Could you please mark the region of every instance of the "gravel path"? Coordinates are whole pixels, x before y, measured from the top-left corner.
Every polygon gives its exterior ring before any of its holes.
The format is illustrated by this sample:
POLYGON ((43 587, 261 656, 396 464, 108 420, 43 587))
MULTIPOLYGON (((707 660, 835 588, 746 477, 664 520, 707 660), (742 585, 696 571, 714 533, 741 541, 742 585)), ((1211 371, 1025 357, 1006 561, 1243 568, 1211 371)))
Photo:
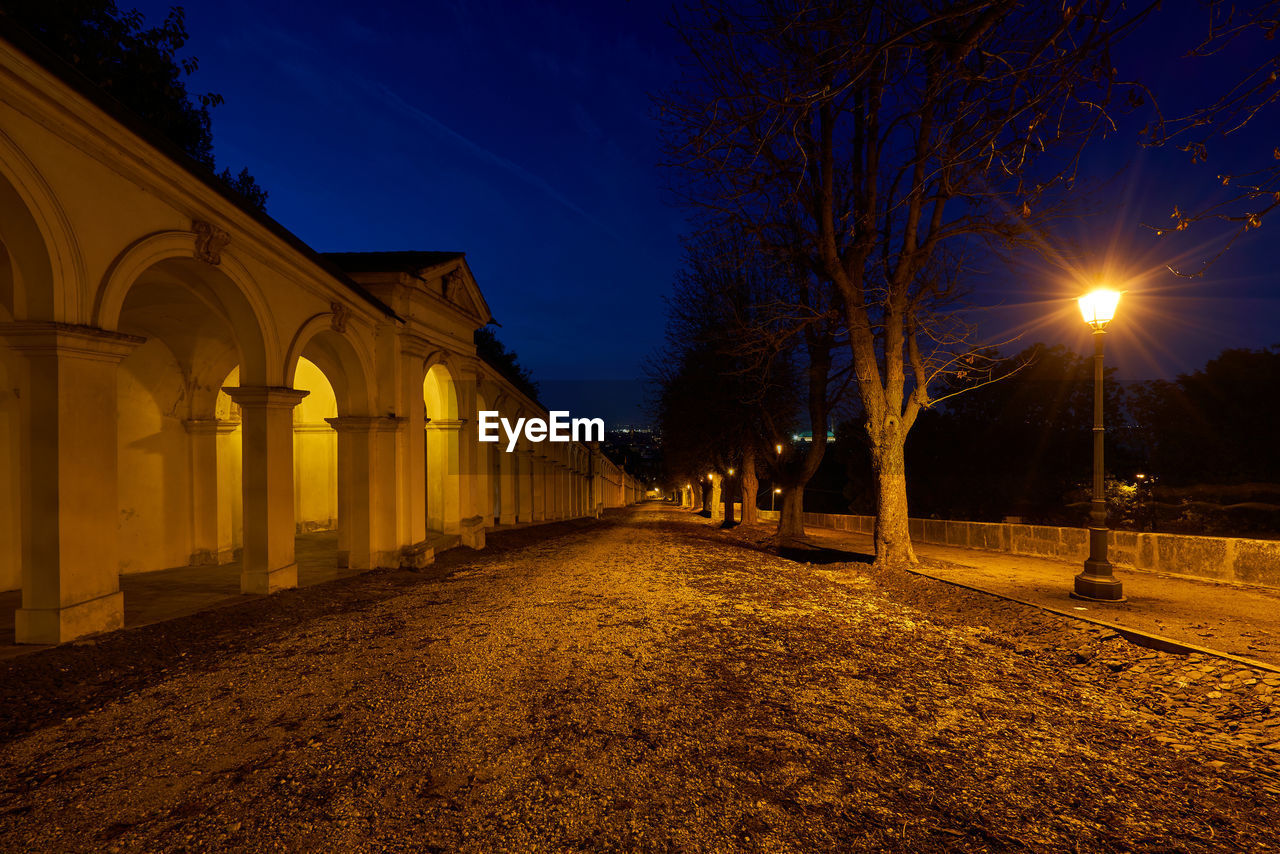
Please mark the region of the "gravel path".
POLYGON ((1118 638, 917 577, 874 573, 863 565, 810 567, 760 552, 688 514, 646 506, 608 519, 498 535, 485 553, 450 552, 426 573, 372 573, 0 663, 0 851, 536 851, 559 850, 734 851, 1190 851, 1274 850, 1280 837, 1280 756, 1264 742, 1275 718, 1266 680, 1245 670, 1227 680, 1200 661, 1137 650, 1118 638), (1200 694, 1166 682, 1195 672, 1240 702, 1184 715, 1200 694), (1230 715, 1249 722, 1245 739, 1230 715))

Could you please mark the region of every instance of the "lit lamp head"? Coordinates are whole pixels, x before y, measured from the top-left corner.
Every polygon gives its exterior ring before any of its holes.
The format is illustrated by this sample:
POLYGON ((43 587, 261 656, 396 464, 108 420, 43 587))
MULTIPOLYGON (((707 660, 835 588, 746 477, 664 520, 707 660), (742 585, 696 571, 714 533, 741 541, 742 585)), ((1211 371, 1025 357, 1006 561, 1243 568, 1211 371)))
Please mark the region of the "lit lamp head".
POLYGON ((1103 331, 1107 325, 1113 318, 1122 292, 1104 288, 1099 288, 1078 298, 1078 302, 1084 321, 1096 331, 1103 331))
POLYGON ((775 488, 774 491, 775 494, 780 494, 782 493, 782 489, 780 488, 775 488))
POLYGON ((782 453, 783 447, 780 443, 776 445, 776 451, 779 455, 780 454, 782 453))
POLYGON ((729 476, 733 476, 735 473, 735 469, 733 468, 729 468, 727 472, 729 476))

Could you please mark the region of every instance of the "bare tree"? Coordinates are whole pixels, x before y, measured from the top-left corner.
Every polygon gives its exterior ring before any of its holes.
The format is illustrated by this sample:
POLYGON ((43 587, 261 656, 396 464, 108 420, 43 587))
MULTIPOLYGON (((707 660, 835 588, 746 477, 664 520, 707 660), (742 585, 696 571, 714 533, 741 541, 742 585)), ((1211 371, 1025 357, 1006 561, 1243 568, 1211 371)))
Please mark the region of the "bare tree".
POLYGON ((963 256, 1018 241, 1044 226, 1068 195, 1083 142, 1111 127, 1107 111, 1118 85, 1107 51, 1145 12, 1125 13, 1119 0, 1056 3, 1033 0, 792 2, 767 0, 744 11, 741 3, 702 0, 677 19, 692 64, 684 85, 660 101, 669 162, 680 174, 676 189, 713 225, 734 224, 770 250, 791 255, 838 306, 866 423, 877 490, 876 560, 890 565, 915 562, 908 532, 904 441, 920 410, 931 405, 930 385, 962 369, 975 351, 958 311, 964 302, 963 256))
MULTIPOLYGON (((1242 130, 1261 115, 1273 112, 1280 101, 1280 49, 1263 47, 1261 60, 1244 68, 1239 78, 1215 101, 1179 116, 1166 118, 1157 110, 1157 118, 1143 130, 1144 143, 1152 146, 1175 145, 1190 156, 1192 164, 1208 163, 1211 149, 1223 139, 1242 130)), ((1259 152, 1259 159, 1242 170, 1218 172, 1216 178, 1226 190, 1220 202, 1188 211, 1176 206, 1168 223, 1149 226, 1159 235, 1186 230, 1197 222, 1214 221, 1228 224, 1228 232, 1218 251, 1196 271, 1170 270, 1179 275, 1200 275, 1247 231, 1261 226, 1264 217, 1280 207, 1280 139, 1272 139, 1270 150, 1259 152)), ((1204 59, 1242 48, 1247 55, 1251 41, 1273 43, 1280 28, 1280 0, 1266 0, 1241 7, 1219 0, 1202 3, 1207 15, 1207 31, 1201 42, 1188 53, 1187 60, 1204 59)))
MULTIPOLYGON (((726 485, 742 484, 743 521, 755 522, 756 462, 779 423, 790 424, 795 414, 794 366, 790 343, 767 329, 775 291, 757 253, 739 239, 719 237, 692 242, 669 302, 665 349, 650 360, 648 372, 657 387, 656 404, 669 474, 678 480, 700 479, 706 468, 735 473, 726 485)), ((726 488, 724 498, 727 508, 734 501, 733 490, 726 488)))
POLYGON ((839 336, 840 318, 829 292, 815 285, 814 276, 792 264, 793 259, 762 255, 758 247, 736 235, 714 235, 692 242, 668 307, 667 348, 649 370, 659 386, 659 418, 673 471, 704 470, 709 464, 723 472, 740 469, 744 521, 754 521, 758 469, 770 469, 771 480, 785 489, 777 527, 780 542, 803 537, 803 489, 817 472, 825 453, 830 415, 839 404, 848 383, 849 369, 835 358, 843 344, 839 336), (789 439, 797 426, 808 423, 815 439, 799 449, 789 439), (774 452, 778 445, 790 446, 784 455, 774 452))

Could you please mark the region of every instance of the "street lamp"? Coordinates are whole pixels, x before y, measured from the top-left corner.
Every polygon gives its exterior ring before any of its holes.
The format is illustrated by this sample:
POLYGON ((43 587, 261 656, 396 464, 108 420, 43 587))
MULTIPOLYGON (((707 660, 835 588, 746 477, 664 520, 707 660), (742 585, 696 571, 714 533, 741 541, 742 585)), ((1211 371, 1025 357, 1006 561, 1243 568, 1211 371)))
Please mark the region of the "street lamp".
POLYGON ((782 493, 781 488, 774 488, 773 493, 771 499, 771 512, 776 510, 776 496, 782 493))
POLYGON ((1073 598, 1103 602, 1125 602, 1121 582, 1113 576, 1112 566, 1108 560, 1108 536, 1104 476, 1104 339, 1106 326, 1113 319, 1121 292, 1103 288, 1080 297, 1078 302, 1084 321, 1092 328, 1095 348, 1094 363, 1093 488, 1089 532, 1090 554, 1084 565, 1084 570, 1074 578, 1073 598))

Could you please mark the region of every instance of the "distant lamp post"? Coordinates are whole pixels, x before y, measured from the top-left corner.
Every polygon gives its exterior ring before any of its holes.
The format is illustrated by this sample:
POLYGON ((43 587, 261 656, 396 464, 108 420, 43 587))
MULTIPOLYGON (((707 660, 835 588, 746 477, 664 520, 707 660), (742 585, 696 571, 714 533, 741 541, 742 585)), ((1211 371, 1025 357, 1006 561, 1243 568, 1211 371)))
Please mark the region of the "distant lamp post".
POLYGON ((776 510, 776 496, 782 493, 781 488, 774 488, 772 493, 771 502, 771 512, 776 510))
POLYGON ((1108 559, 1108 537, 1104 474, 1104 339, 1106 326, 1114 317, 1121 293, 1110 289, 1098 289, 1079 298, 1078 302, 1084 321, 1092 328, 1095 347, 1094 364, 1093 487, 1089 532, 1090 554, 1084 565, 1084 570, 1074 578, 1073 598, 1103 602, 1125 602, 1121 582, 1114 577, 1112 567, 1108 559))
POLYGON ((775 445, 776 453, 780 456, 783 450, 783 445, 780 443, 775 445))

